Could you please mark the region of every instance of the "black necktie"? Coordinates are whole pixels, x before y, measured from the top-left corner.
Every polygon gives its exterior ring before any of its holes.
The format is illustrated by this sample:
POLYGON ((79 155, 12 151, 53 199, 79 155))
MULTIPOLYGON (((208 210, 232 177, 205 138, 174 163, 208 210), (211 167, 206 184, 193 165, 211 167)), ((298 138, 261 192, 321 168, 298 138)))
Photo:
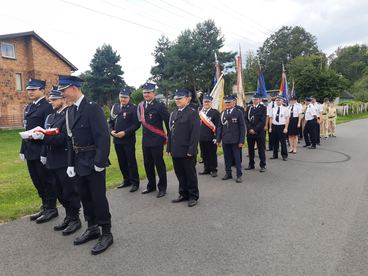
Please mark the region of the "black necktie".
POLYGON ((293 117, 293 111, 294 105, 292 105, 291 110, 291 114, 293 117))
POLYGON ((280 111, 280 107, 279 106, 277 111, 276 118, 276 122, 279 122, 280 111))

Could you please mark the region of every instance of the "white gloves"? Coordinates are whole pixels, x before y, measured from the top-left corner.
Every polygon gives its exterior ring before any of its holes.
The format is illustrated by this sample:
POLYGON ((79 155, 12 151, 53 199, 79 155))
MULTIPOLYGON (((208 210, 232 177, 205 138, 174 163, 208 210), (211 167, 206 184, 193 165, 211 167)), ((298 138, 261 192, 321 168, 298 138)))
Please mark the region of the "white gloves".
POLYGON ((101 172, 106 168, 101 168, 96 166, 95 164, 94 167, 94 168, 96 172, 101 172))
POLYGON ((40 162, 44 165, 45 165, 47 161, 47 157, 41 156, 40 158, 40 162))
POLYGON ((39 132, 33 132, 31 135, 34 140, 43 140, 45 135, 43 133, 39 132))
POLYGON ((67 172, 66 170, 67 175, 71 178, 75 176, 76 175, 74 167, 67 167, 67 172))
POLYGON ((25 161, 26 160, 24 154, 20 153, 19 156, 19 158, 23 161, 25 161))
POLYGON ((217 144, 217 140, 215 139, 214 139, 211 141, 215 144, 217 144))

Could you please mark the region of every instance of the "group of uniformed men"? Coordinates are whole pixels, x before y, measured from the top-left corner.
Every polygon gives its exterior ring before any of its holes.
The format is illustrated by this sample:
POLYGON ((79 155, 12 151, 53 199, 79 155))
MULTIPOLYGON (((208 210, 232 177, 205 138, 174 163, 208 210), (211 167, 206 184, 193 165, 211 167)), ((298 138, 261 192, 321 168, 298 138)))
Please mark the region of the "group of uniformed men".
MULTIPOLYGON (((281 155, 285 161, 288 155, 286 143, 289 134, 290 152, 296 153, 297 137, 303 133, 306 145, 313 149, 318 143, 318 127, 322 120, 331 121, 336 118, 336 109, 329 103, 325 102, 329 109, 313 105, 313 99, 307 98, 304 108, 292 98, 289 106, 285 106, 283 97, 273 97, 271 102, 266 106, 258 95, 254 95, 252 102, 245 110, 236 104, 236 99, 233 95, 225 96, 224 103, 225 108, 221 113, 212 107, 213 98, 209 95, 203 95, 203 106, 199 109, 192 104, 192 92, 186 89, 177 89, 174 98, 177 108, 170 114, 165 105, 155 99, 155 84, 147 83, 143 85, 144 100, 137 106, 130 102, 130 88, 123 88, 119 94, 119 103, 113 105, 108 123, 102 109, 95 103, 88 101, 81 91, 82 80, 74 76, 59 76, 58 86, 53 88, 48 97, 49 103, 45 97, 45 81, 34 79, 29 81, 27 88, 29 98, 33 101, 25 108, 24 123, 26 131, 32 130, 37 127, 43 127, 46 131, 35 131, 21 141, 20 159, 26 160, 30 176, 42 202, 41 210, 29 218, 37 223, 44 223, 58 216, 56 205, 57 198, 65 209, 66 217, 53 229, 69 236, 81 228, 79 213, 82 204, 87 227, 83 234, 74 240, 74 244, 79 245, 94 239, 99 239, 90 252, 94 255, 101 253, 112 245, 111 218, 106 192, 106 169, 109 165, 110 136, 112 136, 123 180, 118 188, 131 187, 129 192, 136 192, 139 188, 139 180, 138 167, 135 152, 136 132, 142 124, 142 146, 144 162, 148 183, 142 194, 152 193, 158 189, 157 198, 165 196, 167 188, 166 166, 163 157, 165 143, 167 154, 171 155, 175 173, 179 183, 179 196, 171 201, 175 203, 186 201, 189 208, 198 204, 199 194, 196 167, 198 144, 203 158, 204 170, 198 174, 217 177, 217 148, 222 143, 225 165, 225 175, 222 180, 232 179, 232 167, 236 166, 236 182, 242 182, 242 148, 247 137, 249 162, 247 170, 255 169, 255 148, 258 148, 261 172, 266 172, 266 132, 269 132, 270 148, 273 152, 272 160, 278 158, 279 144, 281 144, 281 155), (58 129, 55 133, 47 132, 48 129, 58 129), (158 183, 156 183, 156 170, 158 175, 158 183)), ((334 123, 321 127, 324 137, 330 133, 335 136, 334 123)))

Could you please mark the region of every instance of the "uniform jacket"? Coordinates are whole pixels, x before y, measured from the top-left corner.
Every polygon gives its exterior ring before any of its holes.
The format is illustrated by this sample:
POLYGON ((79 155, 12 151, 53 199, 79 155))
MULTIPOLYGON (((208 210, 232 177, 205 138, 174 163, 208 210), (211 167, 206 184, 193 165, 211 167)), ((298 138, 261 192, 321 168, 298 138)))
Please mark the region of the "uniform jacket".
MULTIPOLYGON (((216 139, 216 134, 201 121, 200 122, 200 141, 206 142, 213 141, 213 139, 216 139)), ((208 110, 206 114, 208 118, 209 118, 216 127, 216 131, 217 131, 219 123, 220 123, 220 114, 218 110, 211 108, 212 109, 208 110)))
POLYGON ((244 144, 245 138, 245 129, 244 114, 239 110, 234 107, 230 114, 227 114, 227 110, 224 110, 221 114, 221 121, 218 128, 217 135, 217 141, 218 143, 222 141, 225 144, 244 144))
POLYGON ((69 126, 72 136, 69 140, 68 146, 69 150, 68 164, 75 167, 76 173, 80 176, 85 176, 91 174, 94 169, 94 165, 101 168, 106 167, 110 164, 108 159, 110 148, 110 136, 107 122, 103 111, 95 102, 90 102, 84 97, 77 111, 74 105, 68 109, 68 118, 69 126), (72 146, 72 139, 74 142, 74 146, 81 147, 92 146, 96 149, 84 152, 75 153, 72 146))
POLYGON ((49 135, 45 135, 44 140, 44 153, 41 155, 47 157, 47 161, 46 166, 49 169, 56 169, 66 167, 68 166, 68 156, 67 133, 65 119, 67 108, 63 109, 60 113, 56 112, 56 111, 48 116, 46 123, 49 128, 58 128, 60 132, 58 135, 51 136, 49 135))
POLYGON ((258 104, 257 108, 252 105, 248 107, 247 108, 245 112, 245 122, 248 130, 253 129, 256 133, 261 135, 265 134, 264 129, 267 117, 267 109, 264 105, 260 104, 258 104))
MULTIPOLYGON (((158 129, 163 130, 163 123, 165 124, 167 132, 169 132, 169 119, 170 115, 165 105, 159 102, 154 99, 146 108, 146 102, 143 102, 144 105, 145 119, 147 123, 158 129)), ((165 138, 157 134, 152 132, 148 129, 142 125, 143 130, 142 139, 142 147, 150 147, 161 146, 165 143, 165 138)), ((140 111, 138 105, 138 113, 140 111)))
MULTIPOLYGON (((45 122, 46 118, 49 114, 53 112, 52 106, 47 102, 45 98, 43 98, 36 104, 31 103, 25 108, 24 117, 24 126, 26 130, 30 130, 38 126, 45 128, 45 122)), ((23 139, 22 141, 20 153, 25 155, 26 160, 39 160, 40 158, 43 144, 42 140, 23 139)))
POLYGON ((116 132, 125 131, 125 136, 122 138, 118 138, 114 137, 112 141, 116 144, 135 144, 136 140, 136 136, 135 133, 138 128, 139 130, 140 124, 137 114, 137 106, 133 104, 129 103, 122 107, 119 103, 113 105, 109 122, 110 130, 115 130, 116 132))
POLYGON ((167 148, 167 152, 170 152, 173 158, 187 157, 187 153, 193 156, 197 156, 199 138, 200 134, 200 119, 197 111, 187 105, 182 111, 175 110, 171 113, 170 120, 170 130, 167 148))

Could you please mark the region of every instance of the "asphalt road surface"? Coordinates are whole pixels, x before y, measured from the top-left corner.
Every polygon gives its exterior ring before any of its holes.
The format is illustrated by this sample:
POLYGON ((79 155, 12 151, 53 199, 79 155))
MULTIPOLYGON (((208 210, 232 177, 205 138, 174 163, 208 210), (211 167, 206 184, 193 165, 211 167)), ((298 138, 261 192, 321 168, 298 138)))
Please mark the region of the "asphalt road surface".
MULTIPOLYGON (((222 156, 219 160, 219 177, 199 176, 200 190, 200 204, 193 208, 188 208, 185 203, 171 204, 171 199, 177 196, 177 180, 172 172, 168 173, 168 195, 157 200, 154 194, 143 195, 139 192, 132 194, 126 189, 112 190, 108 194, 113 220, 114 245, 100 256, 92 256, 89 252, 95 241, 79 246, 73 246, 72 241, 81 231, 69 237, 65 237, 51 229, 61 217, 47 224, 39 225, 29 221, 28 217, 0 226, 0 275, 368 275, 368 120, 359 120, 338 126, 338 137, 324 141, 317 150, 300 149, 298 154, 290 156, 289 161, 267 159, 267 173, 260 173, 257 169, 243 174, 243 183, 220 180, 224 173, 222 156)), ((142 188, 147 181, 141 181, 142 188)), ((199 163, 198 170, 203 168, 199 163)), ((244 153, 243 159, 247 161, 244 153)))

